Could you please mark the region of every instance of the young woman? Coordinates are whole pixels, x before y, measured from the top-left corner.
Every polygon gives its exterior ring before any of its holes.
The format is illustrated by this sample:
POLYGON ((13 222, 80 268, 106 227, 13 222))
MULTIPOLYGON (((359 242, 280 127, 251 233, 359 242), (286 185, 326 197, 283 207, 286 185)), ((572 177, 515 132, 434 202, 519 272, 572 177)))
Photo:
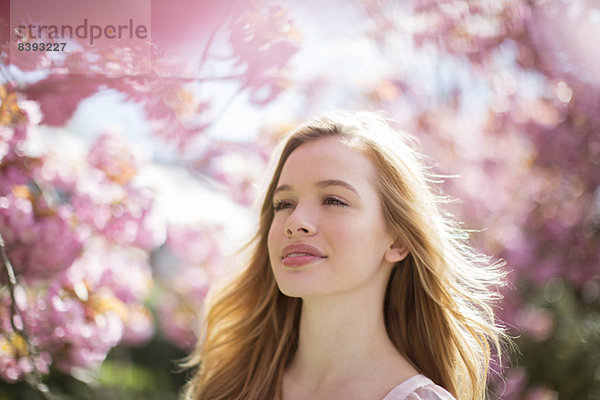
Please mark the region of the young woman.
POLYGON ((199 365, 198 372, 186 390, 187 400, 318 400, 322 399, 367 400, 471 400, 484 398, 491 350, 498 351, 502 329, 495 323, 490 303, 499 298, 496 288, 504 280, 500 267, 473 253, 466 243, 466 236, 441 214, 432 186, 437 183, 428 173, 408 134, 394 131, 378 114, 366 112, 334 112, 301 125, 284 139, 277 154, 275 169, 263 200, 258 230, 250 248, 251 254, 248 264, 230 284, 216 292, 207 304, 205 333, 188 365, 199 365))

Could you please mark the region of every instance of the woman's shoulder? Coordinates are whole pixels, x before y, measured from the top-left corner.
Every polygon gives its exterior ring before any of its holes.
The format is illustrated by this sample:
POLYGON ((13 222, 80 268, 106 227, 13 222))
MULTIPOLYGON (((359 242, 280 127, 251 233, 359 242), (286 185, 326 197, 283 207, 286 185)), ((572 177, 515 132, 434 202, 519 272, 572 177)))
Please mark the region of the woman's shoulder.
POLYGON ((415 375, 400 384, 387 394, 383 400, 456 400, 453 396, 443 388, 432 381, 423 375, 415 375))

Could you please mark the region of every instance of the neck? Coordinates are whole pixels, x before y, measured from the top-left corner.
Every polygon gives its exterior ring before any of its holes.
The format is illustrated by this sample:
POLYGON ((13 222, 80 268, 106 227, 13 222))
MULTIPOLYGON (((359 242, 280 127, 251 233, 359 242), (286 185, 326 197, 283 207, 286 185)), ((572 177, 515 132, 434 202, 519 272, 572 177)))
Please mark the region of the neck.
POLYGON ((389 360, 400 356, 387 335, 383 313, 383 297, 374 300, 373 296, 362 296, 353 292, 352 296, 336 295, 303 300, 298 348, 289 369, 298 379, 315 386, 328 382, 341 382, 369 370, 376 371, 371 366, 384 360, 389 360))

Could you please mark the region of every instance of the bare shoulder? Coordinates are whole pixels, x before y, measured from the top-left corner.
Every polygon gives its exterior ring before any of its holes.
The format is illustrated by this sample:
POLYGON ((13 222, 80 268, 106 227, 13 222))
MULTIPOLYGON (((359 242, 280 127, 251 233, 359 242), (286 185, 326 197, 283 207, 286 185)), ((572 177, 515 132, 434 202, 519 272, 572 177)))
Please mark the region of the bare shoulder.
POLYGON ((405 400, 455 400, 455 398, 448 392, 440 386, 435 386, 431 387, 426 387, 420 388, 415 391, 407 396, 405 400))
POLYGON ((383 400, 456 400, 452 395, 443 388, 436 384, 426 377, 422 375, 417 375, 404 382, 394 388, 383 400))

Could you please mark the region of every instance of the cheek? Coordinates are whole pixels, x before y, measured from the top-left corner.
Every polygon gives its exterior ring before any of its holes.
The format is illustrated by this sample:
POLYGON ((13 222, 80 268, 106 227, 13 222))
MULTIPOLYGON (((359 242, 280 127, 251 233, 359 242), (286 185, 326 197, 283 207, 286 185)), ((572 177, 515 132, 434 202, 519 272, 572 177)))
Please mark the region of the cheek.
POLYGON ((271 254, 272 249, 274 244, 274 240, 273 225, 271 225, 271 226, 268 233, 267 240, 267 245, 269 254, 271 254))
POLYGON ((276 239, 282 231, 282 218, 279 218, 276 214, 275 216, 271 222, 268 233, 268 242, 270 243, 271 241, 276 239))
POLYGON ((364 230, 366 224, 356 223, 359 222, 355 220, 353 221, 336 221, 332 223, 329 223, 325 229, 327 238, 330 243, 338 254, 340 256, 351 258, 362 251, 364 244, 370 240, 368 237, 368 231, 364 230))
POLYGON ((362 224, 353 224, 338 232, 339 240, 344 250, 358 258, 370 262, 375 262, 380 260, 384 255, 387 244, 387 235, 378 224, 373 224, 372 219, 365 219, 362 224))
POLYGON ((280 218, 275 217, 273 220, 269 229, 267 239, 268 252, 271 259, 273 258, 271 256, 274 251, 275 252, 281 237, 281 233, 283 230, 283 226, 281 225, 280 218))

